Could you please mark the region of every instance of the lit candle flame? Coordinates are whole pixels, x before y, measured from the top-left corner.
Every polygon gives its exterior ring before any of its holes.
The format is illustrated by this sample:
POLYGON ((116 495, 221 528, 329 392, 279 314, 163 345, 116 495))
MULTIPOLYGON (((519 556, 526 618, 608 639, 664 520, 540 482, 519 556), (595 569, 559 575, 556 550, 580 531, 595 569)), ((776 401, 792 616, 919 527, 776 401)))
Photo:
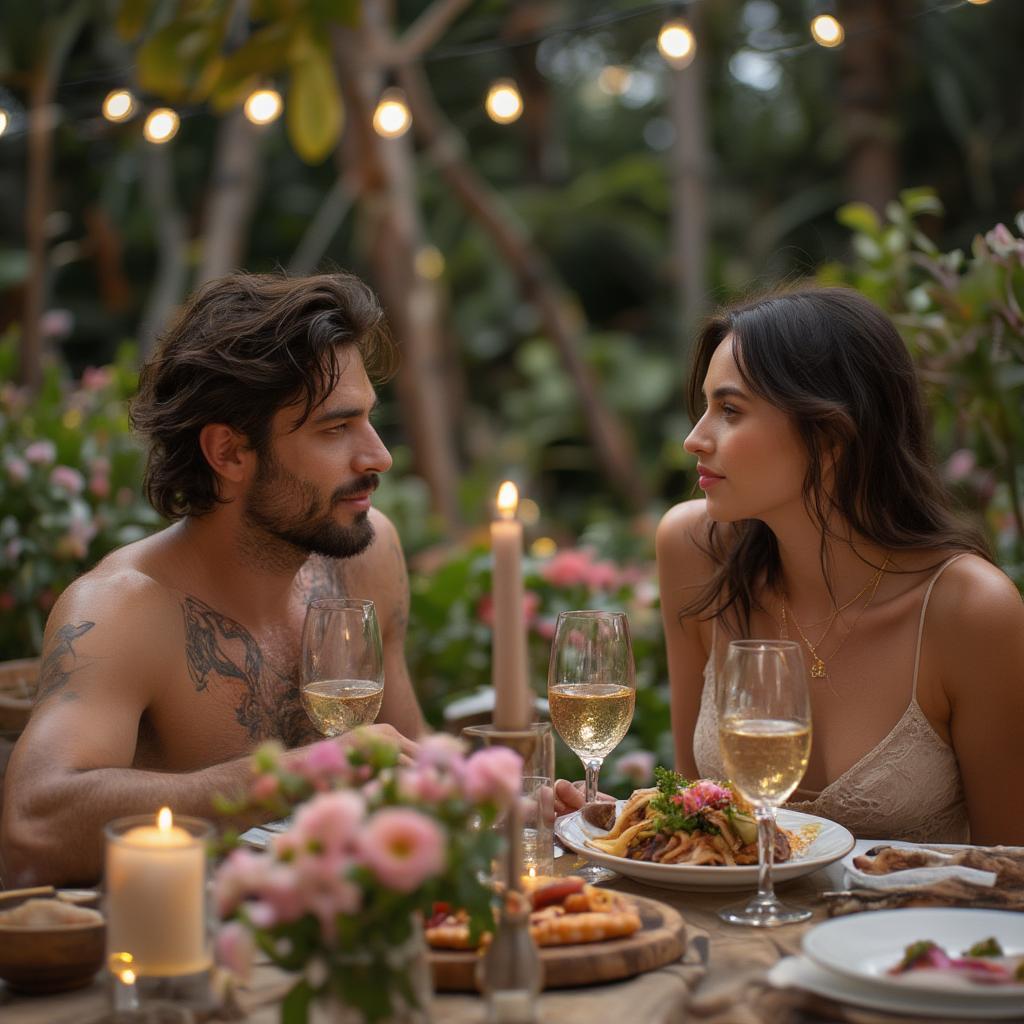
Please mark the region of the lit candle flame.
POLYGON ((120 973, 119 978, 122 984, 129 986, 134 985, 136 981, 136 973, 130 968, 126 968, 120 973))
POLYGON ((169 807, 163 807, 159 812, 157 818, 157 827, 162 832, 170 832, 173 822, 172 813, 169 807))
POLYGON ((509 520, 514 519, 518 504, 518 489, 513 481, 504 481, 499 489, 496 502, 499 518, 509 520))

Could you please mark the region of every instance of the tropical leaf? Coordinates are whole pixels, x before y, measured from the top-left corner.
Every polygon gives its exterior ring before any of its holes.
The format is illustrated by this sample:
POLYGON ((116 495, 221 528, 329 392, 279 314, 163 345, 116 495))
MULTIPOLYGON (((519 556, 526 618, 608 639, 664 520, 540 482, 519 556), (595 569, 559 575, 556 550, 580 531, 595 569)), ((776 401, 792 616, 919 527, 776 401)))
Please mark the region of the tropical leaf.
POLYGON ((329 154, 339 139, 343 122, 343 109, 340 95, 329 58, 323 48, 311 43, 305 50, 305 58, 293 64, 287 101, 287 128, 289 137, 299 156, 307 163, 319 163, 329 154))
POLYGON ((145 26, 149 9, 149 0, 122 0, 115 23, 116 31, 121 38, 127 41, 135 40, 142 32, 145 26))

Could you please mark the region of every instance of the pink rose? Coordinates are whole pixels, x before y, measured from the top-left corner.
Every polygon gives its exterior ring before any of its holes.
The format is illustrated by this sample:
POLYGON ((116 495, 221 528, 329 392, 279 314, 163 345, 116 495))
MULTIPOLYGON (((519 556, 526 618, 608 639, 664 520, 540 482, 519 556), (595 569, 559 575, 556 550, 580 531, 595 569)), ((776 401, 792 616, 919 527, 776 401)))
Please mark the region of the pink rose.
POLYGON ((308 781, 317 789, 323 791, 329 790, 334 782, 348 780, 353 774, 345 753, 334 739, 326 739, 307 747, 291 766, 293 771, 308 781))
POLYGON ((472 801, 493 801, 506 806, 518 798, 521 788, 522 758, 507 747, 494 746, 477 751, 466 762, 465 786, 467 795, 472 801))
POLYGON ((646 750, 635 750, 622 755, 615 763, 615 772, 632 784, 636 789, 648 784, 652 778, 656 759, 654 753, 646 750))
POLYGON ((540 574, 545 581, 557 587, 572 587, 586 584, 592 563, 591 553, 587 548, 565 549, 557 553, 541 567, 540 574))
POLYGON ((251 794, 256 800, 265 801, 271 798, 279 791, 280 785, 280 781, 275 775, 267 773, 259 776, 254 782, 251 787, 251 794))
POLYGON ((444 833, 435 821, 410 808, 385 808, 370 817, 360 838, 359 847, 365 864, 383 885, 398 892, 407 893, 414 891, 427 879, 439 875, 445 867, 446 847, 444 833))
POLYGON ((12 482, 17 483, 24 483, 28 478, 30 474, 30 469, 28 463, 23 459, 13 456, 6 459, 4 464, 7 473, 12 482))
POLYGON ((63 338, 71 333, 73 326, 73 317, 70 311, 66 309, 53 309, 44 312, 40 318, 39 325, 40 334, 48 338, 63 338))
POLYGON ((246 896, 257 891, 265 875, 268 864, 267 859, 247 849, 237 849, 231 853, 217 871, 214 880, 214 897, 219 916, 225 917, 232 913, 246 896))
POLYGON ((255 951, 255 944, 252 936, 248 929, 238 921, 231 921, 221 926, 216 939, 216 957, 219 963, 233 974, 247 980, 250 974, 255 951))
POLYGON ((585 580, 590 589, 609 591, 619 587, 619 572, 617 567, 614 563, 607 561, 592 563, 585 575, 585 580))
POLYGON ((338 791, 319 794, 300 807, 296 813, 294 825, 290 831, 300 849, 328 855, 340 853, 350 848, 365 814, 365 806, 361 797, 352 791, 338 791))
POLYGON ((536 618, 532 624, 533 629, 542 639, 551 640, 554 638, 556 623, 555 619, 548 616, 536 618))
POLYGON ((976 466, 976 457, 970 449, 959 449, 952 454, 945 464, 945 474, 948 481, 952 483, 959 483, 968 479, 976 466))
POLYGON ((55 461, 56 455, 56 447, 53 442, 46 440, 34 441, 26 447, 23 454, 26 461, 32 464, 50 464, 55 461))
POLYGON ((109 477, 99 474, 93 474, 89 480, 89 491, 93 496, 103 500, 109 497, 110 493, 110 482, 109 477))
POLYGON ((83 390, 95 392, 100 391, 109 386, 112 381, 113 377, 109 368, 101 367, 102 368, 88 367, 83 371, 81 382, 81 386, 83 390))
POLYGON ((50 483, 71 495, 81 494, 85 487, 85 479, 79 471, 68 466, 58 465, 50 473, 50 483))

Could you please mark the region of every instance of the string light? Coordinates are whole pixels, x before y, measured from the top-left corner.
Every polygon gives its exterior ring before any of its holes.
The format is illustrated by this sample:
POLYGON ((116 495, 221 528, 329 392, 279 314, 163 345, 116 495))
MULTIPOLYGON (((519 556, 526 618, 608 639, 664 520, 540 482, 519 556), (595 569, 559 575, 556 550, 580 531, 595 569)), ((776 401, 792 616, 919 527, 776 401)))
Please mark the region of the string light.
POLYGON ((169 108, 157 108, 150 112, 146 119, 144 126, 144 135, 147 141, 156 144, 162 144, 168 142, 177 134, 180 124, 180 119, 177 113, 169 108))
POLYGON ((676 19, 665 23, 660 30, 657 43, 659 51, 666 62, 676 69, 682 69, 690 65, 695 58, 697 46, 694 33, 686 22, 680 19, 676 19))
POLYGON ((421 277, 428 280, 437 280, 443 275, 446 264, 445 257, 435 245, 425 245, 418 250, 414 259, 414 267, 417 274, 421 277))
POLYGON ((990 0, 969 0, 967 1, 973 5, 984 5, 990 2, 990 0))
POLYGON ((0 137, 4 134, 9 126, 10 120, 8 113, 0 107, 0 137))
POLYGON ((516 83, 510 79, 499 79, 492 83, 488 91, 485 102, 485 109, 491 120, 498 124, 504 125, 512 123, 519 119, 523 112, 523 100, 516 83))
POLYGON ((116 123, 128 120, 134 113, 137 106, 135 98, 131 92, 125 89, 115 89, 108 93, 103 102, 102 113, 107 120, 116 123))
POLYGON ((820 14, 812 20, 810 28, 812 36, 817 43, 823 47, 832 48, 838 46, 843 42, 845 35, 842 25, 834 16, 827 14, 820 14))
POLYGON ((373 116, 373 126, 377 134, 385 138, 398 138, 405 134, 411 126, 412 120, 411 113, 407 104, 404 92, 396 88, 388 88, 382 95, 373 116))
POLYGON ((269 88, 255 91, 248 96, 243 107, 245 115, 250 122, 257 125, 266 125, 271 123, 279 117, 283 107, 282 98, 279 92, 269 88))

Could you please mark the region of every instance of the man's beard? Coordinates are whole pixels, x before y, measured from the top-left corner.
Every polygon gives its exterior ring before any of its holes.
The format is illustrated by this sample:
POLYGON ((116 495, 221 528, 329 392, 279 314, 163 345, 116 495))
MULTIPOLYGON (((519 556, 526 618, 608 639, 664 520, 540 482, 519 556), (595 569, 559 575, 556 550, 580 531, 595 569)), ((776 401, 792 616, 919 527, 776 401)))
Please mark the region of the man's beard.
POLYGON ((259 466, 251 489, 245 500, 243 518, 246 523, 308 554, 316 554, 332 558, 350 558, 363 552, 374 539, 374 529, 366 510, 359 512, 350 526, 341 526, 332 518, 331 511, 336 504, 344 499, 376 489, 380 478, 375 474, 368 474, 334 491, 326 504, 313 485, 296 477, 269 454, 259 456, 259 466))

